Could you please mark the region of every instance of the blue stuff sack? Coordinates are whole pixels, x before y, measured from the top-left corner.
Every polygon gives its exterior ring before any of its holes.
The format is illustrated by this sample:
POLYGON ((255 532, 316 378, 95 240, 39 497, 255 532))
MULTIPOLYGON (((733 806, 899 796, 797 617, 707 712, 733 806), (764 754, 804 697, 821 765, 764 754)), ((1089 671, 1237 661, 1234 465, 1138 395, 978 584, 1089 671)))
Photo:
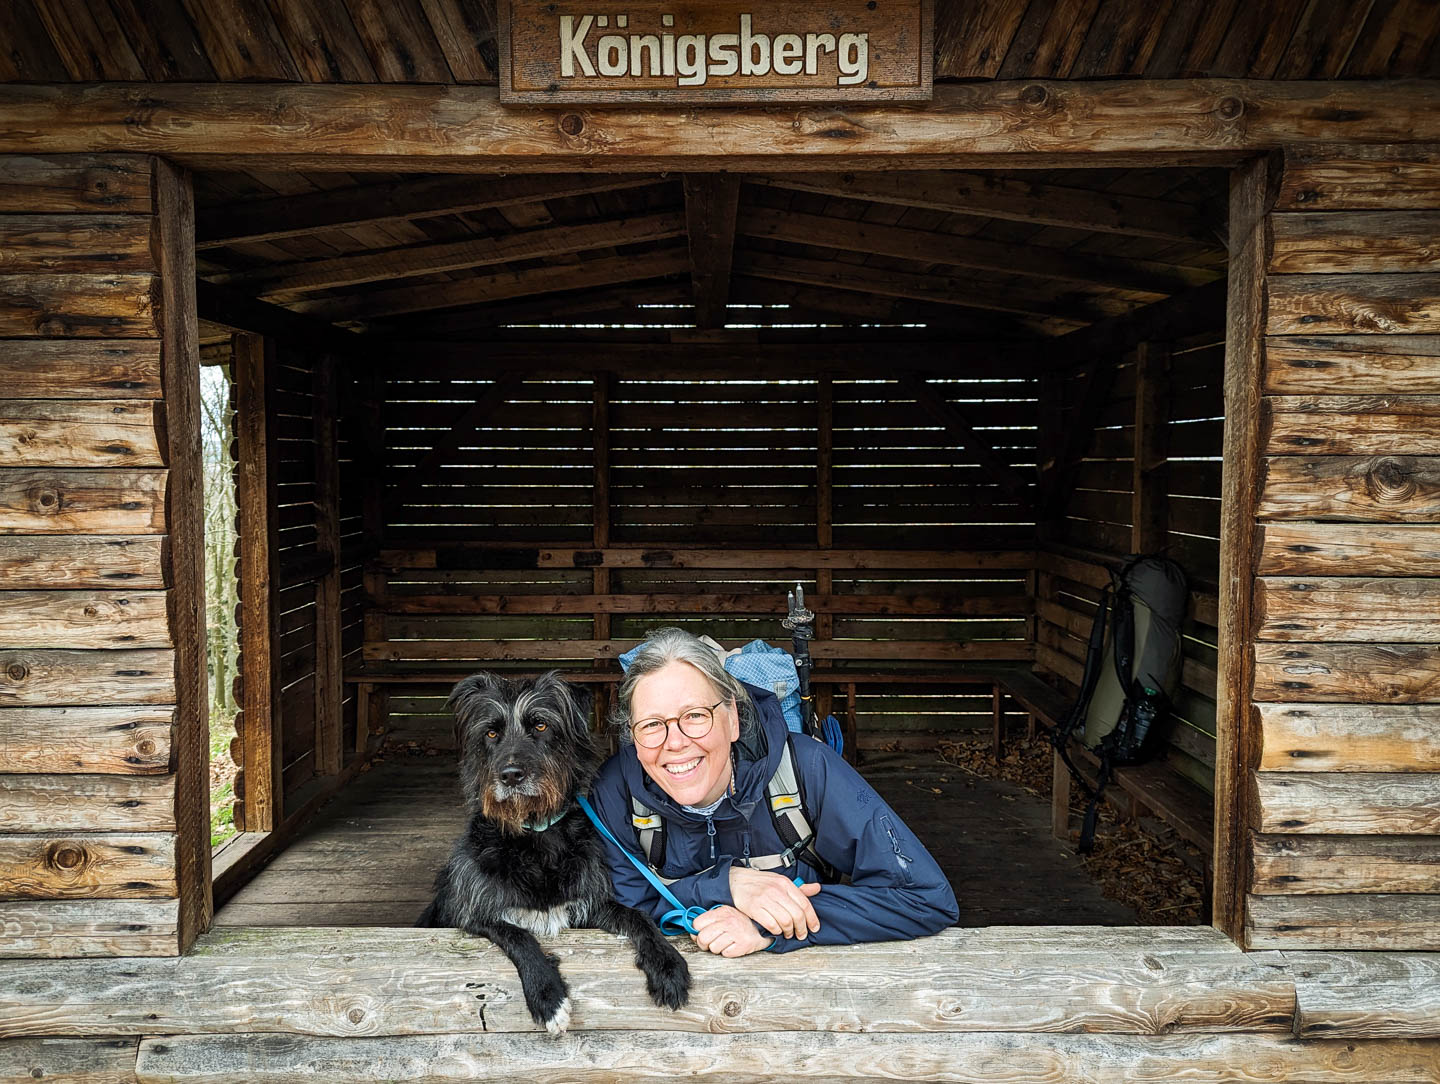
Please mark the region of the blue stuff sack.
MULTIPOLYGON (((782 648, 774 647, 758 638, 724 657, 723 664, 725 670, 741 681, 773 692, 779 701, 788 730, 798 733, 803 731, 802 703, 800 698, 798 674, 792 656, 782 648)), ((644 644, 642 643, 617 657, 623 670, 627 671, 634 658, 644 644)))

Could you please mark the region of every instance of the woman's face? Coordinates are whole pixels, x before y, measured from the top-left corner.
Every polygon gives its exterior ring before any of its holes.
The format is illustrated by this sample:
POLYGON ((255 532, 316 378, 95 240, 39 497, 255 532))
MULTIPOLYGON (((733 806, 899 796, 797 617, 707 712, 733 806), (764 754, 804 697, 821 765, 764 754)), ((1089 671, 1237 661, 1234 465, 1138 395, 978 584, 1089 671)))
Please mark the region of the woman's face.
POLYGON ((714 724, 707 734, 697 739, 684 735, 675 719, 686 709, 712 706, 721 696, 702 673, 688 663, 675 660, 662 669, 639 680, 632 694, 630 722, 654 718, 670 719, 665 743, 655 748, 634 747, 642 768, 669 796, 682 805, 707 806, 723 796, 731 776, 730 745, 739 737, 739 719, 735 704, 729 700, 714 709, 714 724))

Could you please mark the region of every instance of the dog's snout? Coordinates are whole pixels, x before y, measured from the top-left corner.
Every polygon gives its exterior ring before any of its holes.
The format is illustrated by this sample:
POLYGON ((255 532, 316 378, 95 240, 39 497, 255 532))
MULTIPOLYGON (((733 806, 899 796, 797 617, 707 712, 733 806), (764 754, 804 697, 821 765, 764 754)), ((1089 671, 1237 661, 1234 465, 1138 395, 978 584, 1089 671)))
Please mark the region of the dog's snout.
POLYGON ((499 774, 503 783, 510 786, 515 786, 521 783, 525 780, 527 774, 524 768, 512 764, 502 769, 499 774))

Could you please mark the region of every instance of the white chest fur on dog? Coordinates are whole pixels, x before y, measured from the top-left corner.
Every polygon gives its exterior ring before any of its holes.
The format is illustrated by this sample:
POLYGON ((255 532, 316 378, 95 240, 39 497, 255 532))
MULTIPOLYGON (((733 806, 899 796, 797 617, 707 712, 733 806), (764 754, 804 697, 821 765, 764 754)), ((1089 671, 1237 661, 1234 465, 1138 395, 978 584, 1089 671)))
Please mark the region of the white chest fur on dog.
POLYGON ((544 910, 538 910, 523 908, 507 908, 500 914, 504 921, 525 929, 537 936, 553 937, 570 926, 569 908, 566 903, 544 910))

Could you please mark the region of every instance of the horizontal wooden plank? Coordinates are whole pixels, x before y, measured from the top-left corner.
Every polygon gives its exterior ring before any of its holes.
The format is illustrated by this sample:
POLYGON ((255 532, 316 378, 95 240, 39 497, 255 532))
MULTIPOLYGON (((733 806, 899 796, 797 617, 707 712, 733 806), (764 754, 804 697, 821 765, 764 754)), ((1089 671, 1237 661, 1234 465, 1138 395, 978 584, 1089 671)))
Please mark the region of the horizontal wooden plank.
POLYGON ((126 704, 166 705, 175 703, 174 651, 162 650, 103 651, 28 649, 0 649, 0 707, 126 704))
POLYGON ((1272 337, 1266 340, 1264 389, 1267 394, 1323 395, 1332 394, 1384 395, 1402 387, 1407 394, 1440 394, 1440 335, 1361 335, 1307 336, 1299 337, 1272 337))
POLYGON ((1396 526, 1275 522, 1262 525, 1258 573, 1265 575, 1380 576, 1440 576, 1440 526, 1396 526))
POLYGON ((1268 703, 1255 705, 1259 716, 1261 747, 1258 767, 1261 771, 1320 772, 1440 772, 1440 705, 1302 704, 1268 703))
POLYGON ((109 537, 18 535, 0 535, 0 582, 13 589, 160 588, 165 586, 165 536, 109 537))
POLYGON ((0 1039, 0 1081, 43 1080, 52 1084, 134 1084, 138 1079, 135 1074, 139 1039, 0 1039))
POLYGON ((0 155, 0 213, 92 213, 99 212, 149 214, 152 210, 152 160, 143 155, 101 154, 42 156, 0 155))
POLYGON ((0 708, 0 772, 37 773, 159 774, 168 771, 173 727, 174 708, 60 707, 8 708, 0 708))
POLYGON ((1366 333, 1402 333, 1422 335, 1440 333, 1440 280, 1429 274, 1346 275, 1271 275, 1266 280, 1267 316, 1265 330, 1268 335, 1312 335, 1366 333))
POLYGON ((56 274, 155 271, 155 262, 152 250, 152 234, 155 219, 148 215, 60 215, 10 214, 0 216, 0 274, 29 273, 56 274))
POLYGON ((1366 148, 1295 148, 1286 152, 1286 160, 1276 201, 1276 209, 1328 211, 1345 210, 1440 209, 1440 162, 1429 148, 1395 146, 1366 152, 1366 148))
POLYGON ((1409 893, 1440 893, 1440 839, 1434 836, 1303 836, 1259 835, 1252 838, 1252 891, 1264 894, 1409 893))
POLYGON ((1398 452, 1413 455, 1440 455, 1440 396, 1277 396, 1264 400, 1262 419, 1262 449, 1268 455, 1386 455, 1398 452))
POLYGON ((168 898, 176 896, 175 836, 167 833, 118 833, 110 834, 17 834, 0 836, 0 899, 105 899, 168 898))
POLYGON ((167 648, 172 646, 167 609, 168 591, 46 591, 0 591, 0 648, 167 648))
MULTIPOLYGON (((710 594, 510 595, 423 595, 386 598, 381 605, 386 615, 449 614, 574 614, 613 613, 636 614, 703 613, 726 614, 787 614, 788 602, 778 591, 763 595, 751 593, 710 594)), ((926 593, 879 595, 830 595, 806 593, 806 606, 817 614, 941 616, 1026 615, 1033 606, 1025 595, 958 596, 932 590, 926 593)))
POLYGON ((1440 896, 1404 894, 1352 894, 1317 896, 1250 895, 1246 899, 1246 945, 1251 949, 1320 950, 1330 949, 1435 951, 1440 948, 1440 896))
POLYGON ((1285 959, 1292 963, 1297 993, 1296 1035, 1303 1038, 1433 1037, 1440 1014, 1440 955, 1417 953, 1355 952, 1285 953, 1285 959))
POLYGON ((381 549, 377 563, 384 569, 540 569, 647 568, 772 570, 919 570, 940 569, 965 570, 1017 570, 1029 568, 1035 557, 1032 550, 962 550, 846 549, 777 549, 685 547, 669 546, 597 549, 560 547, 472 546, 458 545, 438 549, 417 544, 413 547, 381 549))
POLYGON ((174 832, 175 828, 175 779, 174 775, 144 776, 86 775, 70 774, 48 775, 0 775, 0 831, 13 832, 86 831, 174 832))
POLYGON ((1256 830, 1265 833, 1305 834, 1440 835, 1440 773, 1341 773, 1251 772, 1250 786, 1256 812, 1256 830))
POLYGON ((24 275, 0 274, 0 335, 7 337, 154 338, 158 333, 158 279, 154 274, 134 273, 107 274, 24 275))
POLYGON ((70 468, 0 468, 0 534, 48 534, 65 533, 111 535, 160 534, 166 531, 165 506, 168 472, 163 470, 150 471, 70 468))
MULTIPOLYGON (((679 1013, 650 1005, 626 942, 598 931, 570 931, 544 941, 569 981, 576 1031, 618 1031, 621 1042, 653 1028, 688 1043, 718 1030, 749 1033, 865 1030, 867 1040, 883 1032, 1023 1032, 1033 1028, 1146 1035, 1243 1031, 1288 1035, 1294 1006, 1292 982, 1213 936, 1168 939, 1152 930, 1070 929, 1053 931, 950 931, 913 943, 882 943, 769 956, 743 968, 676 940, 692 971, 695 997, 679 1013), (826 975, 824 1005, 798 1002, 793 993, 813 985, 817 966, 826 975), (765 993, 776 988, 792 992, 780 999, 765 993)), ((214 930, 179 962, 126 961, 124 998, 113 995, 114 965, 92 960, 13 964, 11 979, 0 991, 0 1034, 15 1036, 230 1034, 238 1031, 340 1037, 467 1033, 482 1043, 513 1031, 534 1045, 536 1027, 525 1009, 514 967, 491 943, 450 930, 389 929, 383 939, 364 929, 327 929, 328 948, 321 946, 319 929, 214 930)))
POLYGON ((160 446, 159 405, 148 401, 0 400, 0 461, 11 467, 163 467, 165 463, 160 446))
POLYGON ((57 340, 11 340, 0 353, 0 390, 6 398, 29 399, 161 399, 159 364, 160 347, 159 340, 135 339, 61 339, 57 340))
POLYGON ((1375 642, 1410 643, 1440 642, 1440 578, 1258 577, 1254 585, 1256 639, 1282 641, 1375 642))
POLYGON ((1255 643, 1255 700, 1265 702, 1440 703, 1440 645, 1308 644, 1255 643))
POLYGON ((1385 210, 1345 213, 1276 213, 1267 220, 1272 239, 1268 269, 1271 274, 1314 273, 1391 273, 1432 271, 1440 269, 1440 210, 1385 210))
POLYGON ((1440 457, 1387 455, 1364 457, 1328 456, 1302 457, 1272 457, 1264 460, 1262 490, 1256 514, 1262 519, 1324 519, 1365 522, 1420 522, 1440 520, 1440 457))
MULTIPOLYGON (((636 645, 634 640, 494 640, 486 641, 371 641, 364 644, 363 656, 366 661, 486 660, 537 661, 556 659, 613 659, 636 645)), ((1018 641, 973 641, 967 642, 826 640, 811 644, 812 659, 964 661, 968 660, 1027 660, 1030 656, 1028 645, 1018 641)))
MULTIPOLYGON (((178 900, 82 901, 30 901, 0 902, 0 927, 5 933, 4 949, 6 956, 30 958, 144 956, 175 956, 178 952, 177 922, 178 900)), ((101 1024, 93 1033, 106 1033, 111 1029, 101 1024)))

